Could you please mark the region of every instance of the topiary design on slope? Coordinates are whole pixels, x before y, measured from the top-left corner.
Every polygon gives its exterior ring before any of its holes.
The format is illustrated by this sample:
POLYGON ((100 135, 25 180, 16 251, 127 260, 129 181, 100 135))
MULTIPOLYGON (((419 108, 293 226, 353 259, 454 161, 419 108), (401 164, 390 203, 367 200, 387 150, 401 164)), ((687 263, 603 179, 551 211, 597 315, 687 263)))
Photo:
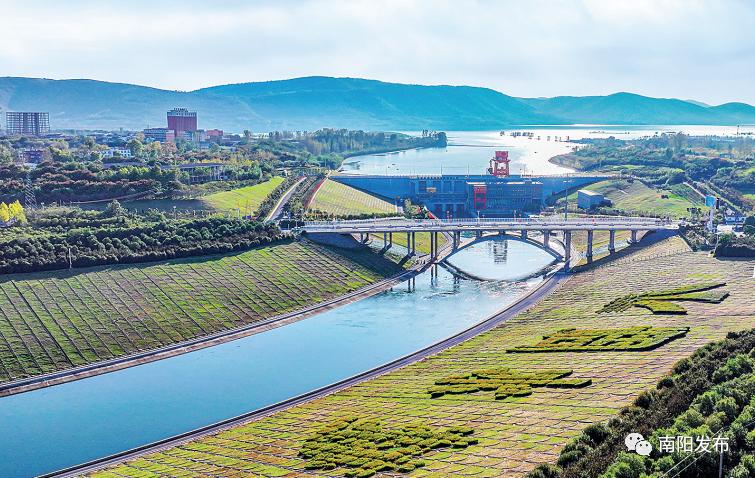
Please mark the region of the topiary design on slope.
POLYGON ((723 283, 708 283, 699 285, 686 286, 659 292, 648 292, 640 294, 631 294, 618 298, 603 306, 597 313, 622 312, 633 306, 649 309, 653 314, 686 314, 686 309, 675 302, 682 301, 691 301, 709 303, 720 303, 730 294, 725 291, 712 291, 727 284, 723 283))
POLYGON ((481 391, 495 391, 494 395, 496 400, 530 395, 535 387, 568 388, 578 388, 587 386, 592 383, 591 379, 563 378, 572 374, 572 370, 549 370, 525 372, 506 368, 476 370, 470 374, 454 375, 436 381, 433 387, 428 391, 433 399, 448 394, 466 394, 481 391))
POLYGON ((353 416, 340 419, 323 427, 303 442, 298 455, 309 460, 304 468, 330 470, 340 467, 350 468, 344 474, 348 477, 368 477, 382 471, 406 473, 425 465, 419 457, 432 450, 449 447, 464 448, 479 441, 471 436, 473 429, 465 427, 452 427, 444 429, 436 429, 421 423, 410 424, 398 429, 385 429, 379 420, 359 418, 353 416))
POLYGON ((638 326, 629 328, 617 329, 563 329, 549 335, 544 336, 541 341, 533 345, 518 346, 506 351, 511 353, 524 352, 581 352, 604 351, 641 351, 654 349, 684 335, 689 331, 689 327, 660 327, 638 326))

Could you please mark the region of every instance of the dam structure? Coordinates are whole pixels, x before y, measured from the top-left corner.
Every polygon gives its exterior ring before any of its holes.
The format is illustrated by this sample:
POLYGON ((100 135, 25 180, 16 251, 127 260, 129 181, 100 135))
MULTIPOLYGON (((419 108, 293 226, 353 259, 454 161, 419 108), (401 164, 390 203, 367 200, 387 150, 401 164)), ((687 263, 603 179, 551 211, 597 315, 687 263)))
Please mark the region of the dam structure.
POLYGON ((574 174, 549 176, 519 175, 496 176, 492 174, 482 175, 375 175, 336 174, 329 178, 363 191, 383 197, 398 204, 408 199, 414 204, 423 205, 438 218, 485 217, 510 217, 537 214, 550 198, 558 197, 570 190, 613 177, 608 175, 592 175, 574 174))

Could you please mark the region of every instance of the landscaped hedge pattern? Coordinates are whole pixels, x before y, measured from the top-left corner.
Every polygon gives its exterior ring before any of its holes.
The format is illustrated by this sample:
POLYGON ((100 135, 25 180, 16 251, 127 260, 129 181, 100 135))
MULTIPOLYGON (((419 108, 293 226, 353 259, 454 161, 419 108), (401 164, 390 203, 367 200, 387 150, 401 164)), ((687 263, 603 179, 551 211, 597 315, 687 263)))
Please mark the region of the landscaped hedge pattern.
POLYGON ((137 266, 120 266, 7 277, 0 281, 0 382, 56 371, 164 346, 256 322, 272 316, 308 306, 369 284, 400 271, 398 266, 367 251, 335 251, 322 246, 289 241, 236 254, 137 266))
POLYGON ((495 368, 475 371, 469 374, 454 375, 436 381, 434 386, 429 390, 431 397, 436 398, 448 394, 467 394, 482 391, 495 391, 495 399, 500 400, 515 396, 521 397, 530 395, 534 387, 569 388, 575 388, 588 386, 593 382, 589 379, 564 378, 572 374, 572 370, 549 370, 525 372, 506 368, 495 368))
POLYGON ((641 394, 636 401, 605 423, 590 425, 563 449, 556 463, 544 465, 529 474, 529 478, 580 478, 586 476, 598 476, 609 478, 646 476, 652 473, 666 473, 677 463, 683 462, 675 471, 685 468, 683 477, 699 477, 718 476, 719 453, 660 452, 660 436, 722 436, 727 437, 730 449, 725 455, 725 476, 736 478, 750 478, 755 468, 752 452, 755 448, 755 328, 747 332, 729 334, 726 340, 705 346, 675 365, 672 374, 660 380, 654 388, 641 394), (651 443, 655 451, 648 457, 626 453, 624 438, 630 433, 642 433, 651 443))
POLYGON ((653 314, 686 314, 686 310, 674 301, 689 301, 709 303, 721 303, 729 294, 725 291, 711 291, 726 285, 725 283, 707 283, 703 284, 686 286, 658 292, 647 292, 639 294, 630 294, 614 300, 603 306, 597 313, 616 312, 622 312, 633 306, 649 309, 653 314))
POLYGON ((508 352, 576 352, 652 350, 684 335, 689 331, 689 327, 678 327, 674 328, 662 327, 639 326, 623 329, 563 329, 549 335, 544 336, 541 341, 533 345, 523 345, 508 349, 508 352))
POLYGON ((340 467, 349 467, 344 476, 362 478, 371 476, 382 471, 389 471, 407 473, 424 466, 425 462, 418 458, 432 450, 450 447, 459 449, 478 443, 477 439, 468 436, 473 433, 473 429, 466 427, 452 427, 441 430, 433 428, 421 423, 413 423, 397 429, 384 428, 379 420, 350 416, 326 425, 302 444, 299 455, 309 460, 304 468, 330 470, 340 467))
MULTIPOLYGON (((460 449, 446 449, 421 456, 426 465, 411 472, 410 477, 520 478, 541 463, 555 463, 562 448, 590 424, 607 420, 669 373, 675 363, 709 342, 723 339, 729 331, 755 327, 755 296, 752 292, 752 272, 755 261, 724 261, 689 251, 683 240, 675 237, 658 244, 638 249, 611 263, 573 275, 544 300, 489 331, 417 363, 290 409, 195 441, 168 448, 93 474, 100 478, 131 476, 181 477, 203 475, 234 477, 239 476, 342 477, 345 468, 305 470, 308 460, 299 456, 302 442, 322 427, 349 414, 379 419, 385 428, 396 429, 419 421, 435 428, 469 426, 480 444, 460 449), (427 391, 430 384, 439 379, 476 370, 503 367, 519 370, 574 369, 573 376, 593 379, 590 387, 549 389, 526 396, 493 401, 490 392, 431 398, 427 391), (595 329, 610 328, 629 328, 642 325, 675 328, 694 325, 686 335, 653 350, 592 352, 508 353, 506 349, 530 343, 547 332, 567 328, 595 329), (619 313, 596 313, 600 307, 630 290, 639 293, 656 289, 661 282, 667 288, 714 282, 726 282, 730 295, 711 316, 709 304, 687 302, 688 315, 650 315, 636 306, 619 313)), ((389 478, 392 472, 379 472, 376 477, 389 478)), ((455 304, 447 306, 467 307, 474 303, 455 304)))

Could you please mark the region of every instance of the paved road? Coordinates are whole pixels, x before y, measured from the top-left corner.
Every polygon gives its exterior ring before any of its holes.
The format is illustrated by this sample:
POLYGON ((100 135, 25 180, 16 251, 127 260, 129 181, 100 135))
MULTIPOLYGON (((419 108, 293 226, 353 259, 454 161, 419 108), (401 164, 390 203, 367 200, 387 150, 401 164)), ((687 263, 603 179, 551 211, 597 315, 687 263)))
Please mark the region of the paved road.
POLYGON ((306 179, 306 176, 302 176, 298 181, 291 186, 285 194, 281 197, 273 210, 269 214, 265 219, 265 221, 275 220, 279 217, 283 210, 283 209, 288 202, 291 196, 299 184, 306 179))
POLYGON ((431 231, 444 232, 492 230, 532 230, 567 231, 590 230, 678 230, 679 224, 670 220, 636 217, 587 217, 581 218, 563 219, 559 218, 481 219, 452 219, 448 220, 432 219, 394 219, 315 221, 309 221, 295 229, 313 233, 363 233, 431 231))
POLYGON ((562 272, 558 272, 544 281, 540 286, 504 310, 476 325, 449 338, 423 349, 378 367, 335 383, 290 399, 205 427, 94 461, 44 475, 39 478, 68 478, 87 473, 150 453, 173 447, 220 431, 252 421, 325 396, 335 392, 411 364, 440 352, 494 328, 505 321, 530 308, 557 289, 559 285, 567 280, 570 276, 562 272))

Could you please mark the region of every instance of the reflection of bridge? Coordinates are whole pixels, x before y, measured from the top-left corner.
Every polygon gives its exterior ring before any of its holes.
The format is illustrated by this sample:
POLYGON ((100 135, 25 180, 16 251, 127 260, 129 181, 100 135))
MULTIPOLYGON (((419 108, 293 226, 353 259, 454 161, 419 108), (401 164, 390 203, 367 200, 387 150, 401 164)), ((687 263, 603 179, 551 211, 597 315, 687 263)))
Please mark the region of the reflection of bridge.
POLYGON ((295 229, 300 232, 317 233, 358 234, 364 241, 369 234, 382 234, 387 245, 393 245, 393 233, 406 233, 407 247, 410 254, 415 254, 415 236, 417 232, 430 232, 430 254, 432 258, 437 257, 439 248, 438 233, 452 233, 454 249, 459 245, 462 232, 473 232, 480 238, 484 232, 494 232, 519 231, 522 238, 526 240, 529 231, 537 231, 543 235, 543 246, 549 250, 549 238, 556 232, 562 232, 565 252, 564 258, 567 263, 570 259, 572 234, 579 231, 587 231, 587 259, 591 261, 593 253, 593 237, 595 231, 609 231, 608 251, 615 252, 615 231, 631 231, 630 243, 636 243, 638 231, 673 230, 678 229, 678 223, 665 219, 634 217, 593 217, 566 219, 554 217, 543 218, 503 218, 432 220, 391 219, 317 221, 306 222, 295 229))

